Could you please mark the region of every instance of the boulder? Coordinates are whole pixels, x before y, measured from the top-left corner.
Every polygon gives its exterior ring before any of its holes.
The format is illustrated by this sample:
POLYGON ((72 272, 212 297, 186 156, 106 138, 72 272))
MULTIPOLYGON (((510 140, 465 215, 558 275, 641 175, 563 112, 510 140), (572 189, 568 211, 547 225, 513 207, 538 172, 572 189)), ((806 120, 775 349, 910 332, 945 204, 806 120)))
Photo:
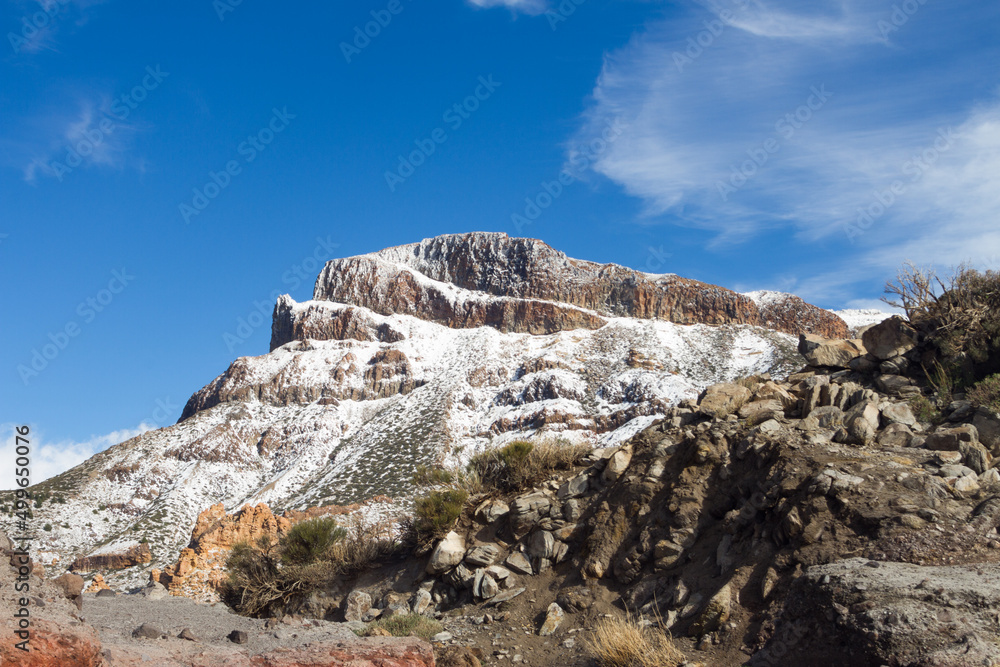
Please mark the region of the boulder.
POLYGON ((862 342, 868 353, 881 361, 887 360, 902 355, 916 347, 917 343, 917 332, 901 317, 897 315, 869 328, 863 335, 862 342))
POLYGON ((992 458, 989 452, 983 445, 978 442, 960 442, 958 450, 962 456, 962 460, 965 466, 975 471, 977 475, 983 473, 990 468, 992 458))
POLYGON ((1000 416, 993 412, 985 408, 978 408, 974 414, 972 424, 977 429, 980 440, 994 455, 1000 455, 1000 416))
POLYGON ((842 410, 834 406, 823 406, 814 409, 808 416, 799 423, 798 428, 805 431, 826 430, 835 430, 844 425, 846 416, 842 410))
POLYGON ((473 595, 479 599, 490 599, 496 596, 499 592, 499 586, 490 574, 484 569, 480 569, 476 571, 473 586, 473 595))
POLYGON ((861 340, 847 340, 829 339, 813 334, 800 334, 798 346, 798 350, 810 366, 819 367, 847 368, 852 360, 863 355, 867 352, 861 340))
POLYGON ((227 637, 231 643, 242 645, 247 643, 248 639, 248 635, 245 631, 237 630, 233 630, 227 637))
POLYGON ((590 476, 586 473, 581 473, 571 478, 562 484, 557 493, 557 497, 561 500, 573 498, 577 498, 587 493, 589 486, 590 476))
POLYGON ((141 590, 141 594, 145 597, 151 600, 161 600, 167 598, 169 594, 166 588, 162 584, 155 582, 141 590))
POLYGON ((539 631, 539 636, 550 636, 560 627, 565 617, 565 613, 558 603, 552 602, 547 609, 546 617, 539 631))
POLYGON ((691 626, 689 634, 696 637, 718 630, 728 621, 731 611, 731 588, 727 583, 710 598, 708 602, 691 626))
POLYGON ((555 538, 551 532, 542 530, 544 531, 538 531, 532 535, 527 544, 527 554, 533 558, 553 559, 555 552, 555 538))
POLYGON ((910 446, 913 440, 913 434, 909 427, 900 423, 893 423, 888 426, 878 434, 877 439, 879 445, 886 448, 905 448, 910 446))
POLYGON ((466 552, 465 538, 455 531, 451 531, 436 546, 431 556, 426 569, 428 573, 434 575, 446 572, 462 562, 466 552))
POLYGON ((362 621, 365 615, 372 607, 373 601, 370 594, 364 591, 358 590, 354 590, 346 597, 345 602, 344 616, 346 621, 362 621))
POLYGON ((417 591, 412 604, 412 611, 416 614, 424 614, 430 606, 432 602, 432 597, 429 591, 421 589, 417 591))
POLYGON ((614 482, 627 468, 631 460, 633 451, 631 446, 627 445, 620 448, 611 455, 607 462, 602 474, 603 479, 609 483, 614 482))
POLYGON ((471 548, 465 557, 465 562, 474 567, 486 567, 491 565, 496 562, 502 552, 496 544, 485 544, 471 548))
POLYGON ((475 516, 479 518, 487 524, 492 524, 497 522, 509 514, 510 510, 509 506, 504 502, 497 500, 486 500, 478 506, 475 512, 475 516))
POLYGON ((67 599, 76 604, 77 608, 82 610, 83 599, 82 594, 84 586, 84 581, 81 576, 68 572, 52 580, 53 582, 62 592, 67 599))
POLYGON ((160 639, 166 637, 165 633, 154 625, 148 623, 144 623, 132 631, 132 637, 138 639, 160 639))
POLYGON ((775 400, 779 401, 784 409, 790 409, 797 405, 798 399, 794 396, 784 387, 772 381, 767 381, 757 388, 754 395, 756 400, 775 400))
POLYGON ((948 429, 939 429, 939 430, 927 435, 924 444, 924 448, 931 450, 948 451, 953 451, 958 452, 962 443, 979 442, 978 433, 977 429, 972 425, 967 424, 961 426, 948 429))
POLYGON ((1000 663, 1000 645, 993 640, 996 634, 996 609, 1000 607, 1000 566, 989 563, 966 566, 922 566, 896 562, 874 562, 862 557, 808 568, 794 583, 768 644, 747 663, 754 667, 770 665, 903 665, 926 667, 968 667, 1000 663))
POLYGON ((710 386, 705 390, 700 398, 698 409, 701 414, 708 417, 723 417, 736 412, 750 399, 751 393, 749 389, 739 384, 721 383, 710 386))
POLYGON ((882 408, 882 418, 889 424, 901 424, 907 426, 913 426, 918 422, 912 410, 908 404, 904 403, 892 403, 882 408))
POLYGON ((505 561, 505 565, 511 570, 520 574, 524 574, 528 575, 533 574, 533 569, 529 560, 522 552, 513 552, 505 561))

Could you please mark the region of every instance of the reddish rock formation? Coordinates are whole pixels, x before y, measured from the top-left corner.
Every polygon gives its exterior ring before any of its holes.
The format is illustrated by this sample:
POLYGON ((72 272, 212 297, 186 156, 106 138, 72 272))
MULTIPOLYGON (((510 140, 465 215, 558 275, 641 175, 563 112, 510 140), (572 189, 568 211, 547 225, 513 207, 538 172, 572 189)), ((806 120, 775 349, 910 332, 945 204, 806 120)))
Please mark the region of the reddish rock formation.
POLYGON ((77 572, 88 572, 98 570, 119 570, 147 563, 152 560, 152 555, 148 544, 144 543, 132 547, 123 552, 109 553, 77 558, 71 563, 69 570, 77 572))
POLYGON ((376 324, 362 310, 355 308, 336 309, 327 307, 323 304, 311 304, 297 310, 293 301, 287 296, 281 296, 275 306, 272 325, 271 351, 291 341, 318 340, 339 340, 352 339, 362 341, 375 341, 388 343, 397 342, 404 339, 404 335, 386 324, 376 324))
MULTIPOLYGON (((233 546, 239 542, 255 542, 263 537, 275 542, 297 522, 322 516, 349 514, 361 509, 362 505, 312 507, 302 511, 289 511, 276 516, 265 503, 254 506, 247 505, 232 514, 227 514, 223 504, 216 504, 205 510, 199 515, 188 547, 182 550, 176 562, 162 570, 155 569, 150 572, 150 580, 166 587, 171 594, 202 600, 215 599, 218 589, 225 580, 224 565, 233 546)), ((391 498, 380 496, 364 503, 392 502, 391 498)))
POLYGON ((784 307, 760 309, 750 298, 727 289, 672 275, 651 275, 613 264, 604 265, 573 259, 538 240, 509 237, 499 232, 441 236, 363 256, 329 261, 317 280, 313 298, 362 306, 383 314, 409 314, 455 327, 493 326, 503 331, 546 333, 567 329, 601 327, 603 315, 665 320, 681 324, 746 324, 768 326, 791 334, 816 333, 829 337, 846 337, 847 325, 835 315, 799 300, 790 300, 784 307), (458 297, 445 289, 449 283, 472 292, 458 297), (591 314, 571 307, 587 309, 591 314))

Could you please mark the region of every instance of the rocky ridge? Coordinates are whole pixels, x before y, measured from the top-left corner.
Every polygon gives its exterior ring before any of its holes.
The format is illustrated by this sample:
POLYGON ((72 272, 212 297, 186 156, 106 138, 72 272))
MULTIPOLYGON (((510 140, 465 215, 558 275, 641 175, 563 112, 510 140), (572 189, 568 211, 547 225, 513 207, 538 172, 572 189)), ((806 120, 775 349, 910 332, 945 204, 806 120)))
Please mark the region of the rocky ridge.
POLYGON ((829 363, 805 368, 782 381, 761 375, 739 383, 716 385, 668 410, 666 418, 619 446, 597 450, 575 470, 513 496, 477 498, 453 530, 425 558, 389 567, 323 594, 299 600, 276 613, 368 621, 406 609, 439 617, 446 626, 442 644, 473 647, 498 662, 518 651, 529 659, 557 655, 560 665, 590 664, 577 640, 605 614, 631 610, 651 620, 660 617, 692 664, 912 666, 997 664, 1000 657, 993 600, 1000 595, 1000 440, 996 437, 1000 416, 958 400, 947 408, 941 424, 921 423, 909 403, 925 389, 906 371, 921 357, 905 323, 897 319, 877 325, 852 342, 801 337, 802 356, 829 363))
MULTIPOLYGON (((142 586, 152 568, 165 570, 187 544, 200 511, 220 501, 229 510, 264 502, 279 512, 328 504, 349 505, 383 494, 404 499, 413 493, 409 480, 415 465, 460 464, 475 452, 516 439, 558 437, 604 447, 625 441, 709 384, 759 372, 787 373, 795 362, 794 339, 782 332, 754 325, 762 322, 786 330, 805 325, 780 315, 765 322, 755 301, 724 289, 569 259, 540 242, 476 234, 446 237, 328 265, 317 283, 316 296, 343 298, 347 303, 319 300, 299 304, 285 296, 276 304, 271 353, 241 359, 190 398, 180 422, 115 446, 38 488, 65 502, 47 502, 35 514, 54 529, 41 537, 41 558, 47 565, 87 556, 126 568, 104 572, 111 586, 142 586), (378 292, 360 275, 335 268, 372 263, 389 283, 431 285, 459 310, 405 291, 378 292), (503 315, 489 326, 461 306, 470 298, 503 315), (149 563, 127 560, 144 538, 152 548, 149 563), (675 324, 669 320, 733 324, 675 324)), ((805 306, 799 309, 816 330, 845 327, 835 315, 805 306)), ((361 508, 362 513, 393 513, 402 508, 379 503, 361 508)), ((765 299, 769 304, 795 300, 787 296, 765 299)))

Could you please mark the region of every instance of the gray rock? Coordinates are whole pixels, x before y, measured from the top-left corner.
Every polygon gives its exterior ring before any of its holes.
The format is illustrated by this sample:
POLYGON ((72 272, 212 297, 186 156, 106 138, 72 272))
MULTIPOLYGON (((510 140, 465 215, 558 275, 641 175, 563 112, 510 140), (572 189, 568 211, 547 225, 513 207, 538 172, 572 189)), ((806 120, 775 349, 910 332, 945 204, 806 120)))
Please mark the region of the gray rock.
POLYGON ((904 319, 898 316, 894 316, 864 331, 862 342, 868 353, 880 361, 891 359, 902 355, 916 347, 917 341, 917 333, 904 319))
POLYGON ((510 510, 509 506, 504 502, 497 500, 488 500, 480 504, 475 511, 475 515, 488 524, 496 523, 509 514, 510 510))
POLYGON ((840 409, 834 406, 823 406, 816 408, 804 419, 800 423, 798 428, 805 431, 828 430, 834 430, 844 425, 845 413, 840 409))
POLYGON ((913 434, 909 427, 903 424, 895 423, 890 425, 878 434, 877 440, 880 445, 886 448, 905 448, 911 445, 913 438, 913 434))
POLYGON ((497 605, 515 598, 524 593, 527 589, 524 587, 517 588, 504 591, 498 594, 489 601, 488 605, 497 605))
POLYGON ((602 473, 602 477, 605 481, 610 483, 615 481, 627 469, 632 457, 632 448, 629 444, 618 449, 608 460, 605 468, 602 473))
POLYGON ((868 566, 869 560, 858 558, 810 568, 795 580, 771 639, 763 651, 756 653, 748 664, 758 667, 766 665, 848 664, 853 665, 984 665, 1000 663, 1000 644, 995 643, 996 610, 1000 605, 1000 565, 982 563, 975 566, 932 567, 882 561, 877 569, 868 566))
POLYGON ((882 413, 884 420, 890 424, 901 424, 907 426, 914 426, 917 422, 917 420, 908 404, 904 403, 894 403, 883 408, 882 413))
POLYGON ((450 641, 453 639, 453 635, 449 632, 443 631, 434 635, 430 640, 434 643, 445 643, 450 641))
POLYGON ((990 468, 991 461, 992 457, 983 445, 978 442, 961 442, 959 445, 959 451, 962 456, 963 463, 970 468, 974 470, 977 474, 981 474, 990 468))
POLYGON ((961 426, 948 429, 940 429, 926 436, 924 447, 929 450, 948 451, 959 451, 960 447, 963 442, 969 443, 974 442, 979 442, 978 431, 975 426, 967 424, 961 426))
POLYGON ((227 637, 229 641, 233 643, 242 645, 247 643, 248 639, 248 635, 245 631, 237 630, 233 630, 227 637))
POLYGON ((366 591, 354 590, 346 597, 345 602, 344 616, 346 621, 363 621, 365 615, 372 607, 373 602, 371 597, 366 591))
POLYGON ((494 544, 485 544, 473 548, 469 550, 465 557, 465 561, 470 565, 474 567, 486 567, 496 562, 501 553, 499 547, 494 544))
POLYGON ((465 538, 452 530, 437 545, 427 565, 427 572, 431 574, 440 574, 447 571, 462 562, 466 552, 465 538))
POLYGON ((589 486, 590 476, 584 472, 571 478, 562 484, 557 493, 557 497, 561 500, 572 498, 576 498, 587 493, 589 486))
POLYGON ((533 574, 533 569, 530 562, 526 556, 520 552, 513 552, 505 561, 505 565, 511 570, 520 574, 524 574, 528 575, 533 574))
POLYGON ((545 531, 537 531, 531 536, 526 547, 526 552, 529 557, 550 559, 554 557, 555 539, 551 532, 545 531))
POLYGON ((726 383, 720 383, 707 388, 702 395, 698 406, 699 412, 703 415, 709 417, 724 416, 734 413, 751 398, 751 393, 749 389, 741 385, 726 383))
POLYGON ((962 422, 974 417, 976 409, 970 401, 964 400, 957 400, 950 403, 945 411, 947 414, 947 420, 951 422, 962 422))
POLYGON ((550 636, 560 627, 565 617, 565 612, 557 603, 553 602, 547 609, 546 616, 542 626, 539 631, 539 636, 550 636))
POLYGON ((485 569, 481 569, 476 571, 473 587, 473 595, 479 599, 490 599, 496 596, 499 592, 499 587, 494 579, 487 573, 485 569))
POLYGON ((582 517, 582 505, 580 501, 576 499, 570 499, 563 504, 562 509, 563 518, 569 522, 576 522, 582 517))
POLYGON ((413 613, 422 614, 426 613, 432 602, 432 597, 429 591, 423 589, 419 589, 416 594, 413 601, 412 608, 413 613))
POLYGON ((198 640, 197 638, 191 630, 187 628, 183 628, 180 632, 176 638, 188 641, 197 642, 198 640))
POLYGON ((995 455, 1000 455, 1000 416, 985 408, 980 408, 976 410, 972 423, 977 430, 980 437, 980 441, 995 455))
POLYGON ((821 367, 848 368, 852 360, 865 354, 863 343, 859 340, 847 340, 829 339, 813 334, 800 334, 798 346, 798 350, 810 366, 821 367))
POLYGON ((148 623, 144 623, 132 631, 132 638, 145 639, 158 639, 166 637, 165 633, 153 625, 148 623))
POLYGON ((141 595, 151 600, 163 600, 169 596, 167 589, 161 584, 157 582, 153 582, 153 583, 141 590, 141 595))

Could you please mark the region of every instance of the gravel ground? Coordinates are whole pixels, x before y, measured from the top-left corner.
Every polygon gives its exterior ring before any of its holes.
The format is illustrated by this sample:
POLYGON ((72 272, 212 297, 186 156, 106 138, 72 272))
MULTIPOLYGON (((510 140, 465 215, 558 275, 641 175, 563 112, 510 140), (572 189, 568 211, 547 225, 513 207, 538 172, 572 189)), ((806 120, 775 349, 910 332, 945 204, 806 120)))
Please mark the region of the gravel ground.
POLYGON ((180 632, 187 627, 201 644, 234 647, 228 636, 234 629, 247 632, 248 643, 239 647, 252 654, 269 651, 279 647, 298 647, 309 643, 357 639, 348 624, 319 621, 308 621, 300 625, 280 624, 272 629, 265 629, 265 621, 241 617, 222 604, 204 604, 173 596, 160 600, 152 600, 140 595, 121 595, 114 597, 98 597, 94 594, 85 594, 82 617, 98 630, 104 643, 121 645, 138 644, 152 640, 132 639, 132 631, 147 622, 174 639, 180 632))

